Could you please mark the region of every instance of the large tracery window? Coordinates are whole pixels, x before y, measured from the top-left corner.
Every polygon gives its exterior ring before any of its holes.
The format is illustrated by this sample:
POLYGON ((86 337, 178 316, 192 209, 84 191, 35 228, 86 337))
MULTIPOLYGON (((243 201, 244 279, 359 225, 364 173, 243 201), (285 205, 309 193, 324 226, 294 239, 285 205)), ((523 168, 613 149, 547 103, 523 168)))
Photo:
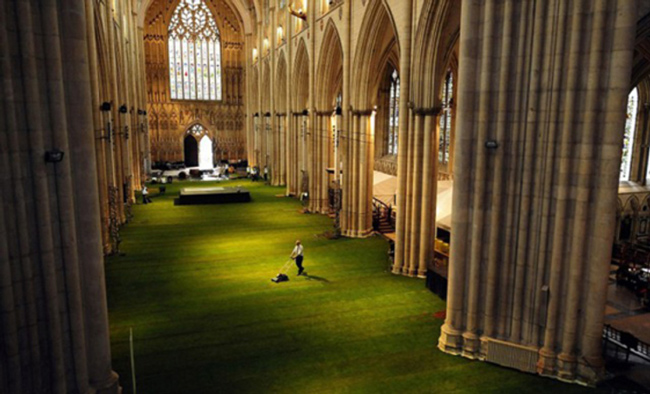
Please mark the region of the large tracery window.
POLYGON ((390 90, 389 113, 389 125, 387 146, 388 154, 397 154, 399 114, 399 106, 400 84, 398 71, 394 69, 390 76, 390 90))
POLYGON ((450 70, 446 76, 444 85, 442 89, 442 107, 440 117, 439 132, 439 163, 444 164, 448 164, 450 155, 451 131, 453 83, 453 76, 450 70))
POLYGON ((627 118, 625 126, 625 131, 622 150, 622 157, 619 180, 626 181, 630 179, 630 173, 632 157, 632 153, 634 142, 636 125, 636 121, 638 105, 638 92, 637 88, 634 88, 628 97, 627 110, 627 118))
POLYGON ((174 12, 170 22, 168 43, 171 98, 183 100, 221 100, 222 95, 221 80, 221 59, 220 34, 212 14, 203 0, 181 0, 174 12))

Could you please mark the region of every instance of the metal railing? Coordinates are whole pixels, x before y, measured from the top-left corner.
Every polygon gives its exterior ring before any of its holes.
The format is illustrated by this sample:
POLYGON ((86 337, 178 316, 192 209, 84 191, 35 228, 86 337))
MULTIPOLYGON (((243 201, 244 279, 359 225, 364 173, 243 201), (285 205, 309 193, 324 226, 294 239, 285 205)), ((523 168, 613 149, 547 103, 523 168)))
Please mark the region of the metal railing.
POLYGON ((650 344, 643 342, 630 333, 619 330, 608 324, 604 326, 603 335, 603 341, 612 343, 618 347, 625 349, 627 352, 627 356, 629 359, 629 354, 633 354, 645 360, 650 362, 650 344))
POLYGON ((375 197, 373 197, 373 227, 375 231, 379 231, 380 224, 383 222, 388 223, 390 226, 392 231, 394 232, 396 227, 396 214, 392 206, 386 204, 382 201, 375 197))

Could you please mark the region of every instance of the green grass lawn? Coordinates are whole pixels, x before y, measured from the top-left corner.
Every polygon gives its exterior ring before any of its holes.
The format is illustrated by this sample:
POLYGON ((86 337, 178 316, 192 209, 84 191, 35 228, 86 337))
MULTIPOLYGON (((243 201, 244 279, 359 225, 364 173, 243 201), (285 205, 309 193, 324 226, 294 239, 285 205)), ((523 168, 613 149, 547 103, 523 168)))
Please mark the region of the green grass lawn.
POLYGON ((107 258, 106 266, 113 363, 126 394, 132 392, 129 353, 129 328, 133 327, 138 394, 243 392, 259 393, 274 392, 299 393, 324 392, 402 393, 409 392, 450 393, 566 393, 590 391, 580 387, 440 353, 436 347, 442 322, 432 315, 444 309, 444 302, 424 288, 423 280, 390 275, 386 241, 378 238, 329 240, 316 236, 332 228, 332 221, 324 216, 299 213, 300 203, 293 199, 275 197, 285 190, 239 180, 226 185, 243 185, 251 191, 253 202, 244 204, 176 206, 172 205, 180 187, 206 186, 205 182, 168 184, 166 196, 156 196, 155 184, 150 189, 154 204, 134 206, 134 220, 123 228, 121 249, 125 256, 107 258), (277 284, 270 281, 287 259, 297 238, 302 240, 305 248, 305 267, 309 276, 297 278, 295 265, 291 265, 289 282, 277 284))

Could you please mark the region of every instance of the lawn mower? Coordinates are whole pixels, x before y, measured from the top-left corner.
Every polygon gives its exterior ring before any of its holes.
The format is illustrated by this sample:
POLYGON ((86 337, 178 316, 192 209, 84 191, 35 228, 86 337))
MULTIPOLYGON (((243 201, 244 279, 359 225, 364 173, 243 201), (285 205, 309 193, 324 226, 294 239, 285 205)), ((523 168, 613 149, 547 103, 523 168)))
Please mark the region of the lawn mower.
POLYGON ((276 283, 280 283, 285 281, 289 281, 289 277, 284 273, 288 270, 292 262, 292 259, 289 259, 283 266, 276 277, 275 277, 270 280, 276 283))

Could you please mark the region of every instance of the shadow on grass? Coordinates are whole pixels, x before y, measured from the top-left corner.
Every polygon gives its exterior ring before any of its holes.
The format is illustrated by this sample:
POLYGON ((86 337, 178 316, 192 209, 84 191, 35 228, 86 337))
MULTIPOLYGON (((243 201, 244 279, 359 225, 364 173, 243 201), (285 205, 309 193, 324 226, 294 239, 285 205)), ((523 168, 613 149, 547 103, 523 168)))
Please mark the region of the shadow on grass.
POLYGON ((306 274, 308 273, 303 273, 302 276, 305 276, 307 280, 314 280, 327 283, 329 283, 331 282, 327 279, 322 277, 306 274))

